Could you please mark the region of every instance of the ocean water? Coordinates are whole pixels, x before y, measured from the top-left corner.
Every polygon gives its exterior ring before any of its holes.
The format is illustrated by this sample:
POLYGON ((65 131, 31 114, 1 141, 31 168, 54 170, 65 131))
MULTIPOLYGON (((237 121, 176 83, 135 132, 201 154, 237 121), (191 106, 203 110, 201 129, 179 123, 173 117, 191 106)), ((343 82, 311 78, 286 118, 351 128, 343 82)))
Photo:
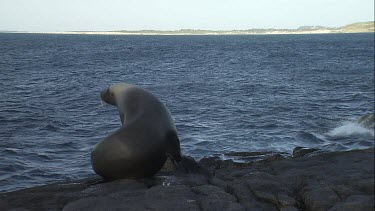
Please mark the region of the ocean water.
POLYGON ((165 103, 173 115, 178 131, 183 153, 197 158, 234 151, 268 151, 291 152, 295 146, 316 147, 331 151, 374 147, 374 131, 362 127, 354 122, 361 116, 374 111, 374 34, 364 34, 225 36, 139 36, 0 34, 0 193, 59 181, 83 178, 94 175, 90 162, 90 151, 96 143, 120 127, 120 120, 115 106, 102 106, 99 95, 101 90, 114 83, 125 82, 139 85, 153 93, 165 103))

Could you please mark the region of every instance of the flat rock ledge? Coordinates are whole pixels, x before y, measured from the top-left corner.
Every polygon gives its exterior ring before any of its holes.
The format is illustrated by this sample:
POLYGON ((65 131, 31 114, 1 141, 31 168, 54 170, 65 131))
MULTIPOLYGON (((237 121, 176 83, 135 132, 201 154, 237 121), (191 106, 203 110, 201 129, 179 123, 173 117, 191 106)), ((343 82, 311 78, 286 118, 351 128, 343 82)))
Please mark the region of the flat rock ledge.
POLYGON ((54 184, 31 188, 0 194, 0 210, 61 210, 65 211, 78 210, 232 210, 280 210, 284 211, 303 210, 312 210, 316 211, 325 210, 367 210, 374 210, 374 147, 370 149, 317 154, 313 156, 294 157, 272 156, 276 159, 267 159, 258 162, 240 163, 219 160, 215 158, 204 158, 199 162, 208 168, 214 175, 211 179, 195 174, 184 174, 165 168, 153 178, 140 180, 134 180, 126 179, 86 186, 88 179, 64 184, 54 184))

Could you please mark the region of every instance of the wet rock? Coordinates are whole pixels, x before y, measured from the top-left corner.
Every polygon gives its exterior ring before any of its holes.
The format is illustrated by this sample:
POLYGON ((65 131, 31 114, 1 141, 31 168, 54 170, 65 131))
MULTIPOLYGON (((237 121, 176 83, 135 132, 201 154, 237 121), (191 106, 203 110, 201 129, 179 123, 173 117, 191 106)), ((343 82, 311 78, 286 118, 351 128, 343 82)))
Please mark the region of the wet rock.
POLYGON ((223 155, 230 156, 245 157, 249 157, 263 155, 274 154, 274 152, 270 151, 266 151, 264 152, 232 152, 226 153, 223 155))
MULTIPOLYGON (((279 160, 283 159, 289 155, 286 153, 281 153, 283 152, 278 153, 278 152, 267 151, 265 152, 234 152, 226 153, 223 155, 227 158, 235 159, 233 160, 236 161, 241 161, 244 167, 246 163, 247 164, 252 163, 254 162, 265 161, 265 162, 279 160)), ((238 166, 238 163, 235 163, 236 166, 238 166)))
POLYGON ((251 166, 253 162, 236 162, 231 159, 222 160, 220 157, 216 156, 212 157, 207 157, 203 158, 198 162, 202 165, 210 169, 221 169, 234 166, 241 167, 246 167, 251 166))
POLYGON ((220 157, 216 156, 212 156, 214 157, 207 157, 203 158, 198 162, 202 165, 206 167, 215 169, 219 169, 229 164, 227 160, 227 162, 220 159, 220 157))
POLYGON ((292 153, 294 158, 301 157, 305 156, 305 155, 319 150, 321 149, 315 148, 308 148, 300 147, 296 147, 293 149, 293 153, 292 153))

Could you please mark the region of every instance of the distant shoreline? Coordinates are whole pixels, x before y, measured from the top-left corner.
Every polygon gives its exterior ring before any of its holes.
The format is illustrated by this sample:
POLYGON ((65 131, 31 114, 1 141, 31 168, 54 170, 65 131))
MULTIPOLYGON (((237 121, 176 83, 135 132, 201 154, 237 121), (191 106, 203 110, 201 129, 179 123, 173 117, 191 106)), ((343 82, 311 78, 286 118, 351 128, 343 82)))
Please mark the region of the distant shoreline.
POLYGON ((193 36, 212 35, 228 35, 226 36, 235 35, 296 35, 319 34, 340 34, 363 33, 375 33, 373 32, 347 32, 333 31, 325 32, 327 31, 322 31, 290 32, 286 32, 282 31, 276 32, 254 33, 235 33, 237 32, 229 33, 214 33, 216 32, 210 33, 153 33, 131 32, 121 32, 99 31, 94 31, 80 32, 69 31, 65 32, 0 32, 0 33, 23 34, 44 34, 67 35, 129 35, 127 36, 136 35, 155 35, 176 36, 180 36, 189 35, 193 36))
POLYGON ((330 34, 353 33, 374 33, 374 26, 375 22, 371 21, 372 22, 363 22, 350 24, 340 27, 335 28, 331 27, 317 26, 303 26, 296 29, 258 29, 236 30, 201 30, 189 29, 173 30, 144 30, 132 31, 128 30, 108 31, 64 31, 60 32, 56 31, 48 32, 38 32, 16 31, 0 31, 0 33, 22 33, 45 34, 59 34, 82 35, 277 35, 308 34, 330 34))

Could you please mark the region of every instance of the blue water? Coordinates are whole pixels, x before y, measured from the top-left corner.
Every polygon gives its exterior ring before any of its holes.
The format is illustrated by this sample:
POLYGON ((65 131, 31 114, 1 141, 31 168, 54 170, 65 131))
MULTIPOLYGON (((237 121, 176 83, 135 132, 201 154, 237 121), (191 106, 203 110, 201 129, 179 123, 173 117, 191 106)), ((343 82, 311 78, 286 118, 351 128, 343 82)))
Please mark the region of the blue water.
POLYGON ((59 181, 82 178, 94 175, 90 162, 90 152, 94 145, 110 133, 120 127, 120 121, 115 107, 101 105, 99 93, 109 85, 118 82, 125 82, 139 85, 153 93, 165 103, 174 117, 181 142, 183 152, 196 158, 233 151, 273 151, 290 152, 295 146, 318 147, 327 150, 347 150, 374 146, 374 131, 351 126, 356 119, 365 114, 374 112, 374 34, 365 34, 231 36, 135 36, 0 34, 0 192, 14 190, 59 181))

